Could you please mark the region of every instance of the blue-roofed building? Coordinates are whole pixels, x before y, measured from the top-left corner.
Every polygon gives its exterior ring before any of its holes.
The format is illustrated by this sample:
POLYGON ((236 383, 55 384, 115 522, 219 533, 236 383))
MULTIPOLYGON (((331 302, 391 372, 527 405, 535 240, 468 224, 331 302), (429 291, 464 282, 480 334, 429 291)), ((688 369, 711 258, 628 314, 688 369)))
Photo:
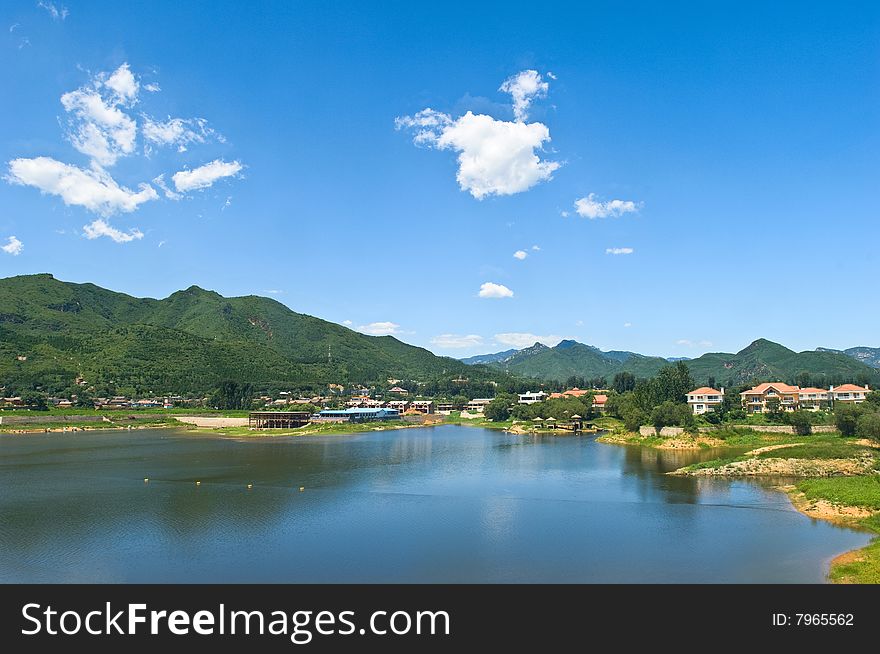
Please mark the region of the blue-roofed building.
POLYGON ((398 419, 401 413, 396 409, 386 408, 368 408, 357 407, 337 410, 321 410, 318 415, 323 418, 338 419, 346 420, 352 422, 359 422, 398 419))

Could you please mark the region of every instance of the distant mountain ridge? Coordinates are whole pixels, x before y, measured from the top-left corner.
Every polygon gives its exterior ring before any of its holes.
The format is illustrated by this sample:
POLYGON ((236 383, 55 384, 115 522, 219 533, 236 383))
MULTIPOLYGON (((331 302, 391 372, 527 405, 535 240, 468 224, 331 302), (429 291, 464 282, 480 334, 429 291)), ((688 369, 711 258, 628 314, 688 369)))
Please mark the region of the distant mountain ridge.
POLYGON ((707 380, 711 377, 727 385, 746 383, 756 380, 793 380, 800 375, 815 379, 816 383, 848 381, 880 382, 880 370, 870 366, 872 353, 870 348, 853 348, 845 353, 827 350, 796 352, 765 339, 758 339, 738 353, 708 353, 693 359, 652 357, 624 351, 603 351, 595 347, 568 340, 552 348, 537 344, 496 361, 488 362, 489 366, 525 376, 563 381, 574 375, 590 378, 604 376, 609 380, 618 372, 629 372, 638 377, 651 377, 671 361, 685 360, 695 380, 707 380), (852 350, 859 350, 860 356, 851 355, 852 350))
POLYGON ((837 350, 826 348, 816 348, 820 352, 841 352, 873 368, 880 368, 880 348, 874 348, 863 346, 858 346, 842 350, 837 350))

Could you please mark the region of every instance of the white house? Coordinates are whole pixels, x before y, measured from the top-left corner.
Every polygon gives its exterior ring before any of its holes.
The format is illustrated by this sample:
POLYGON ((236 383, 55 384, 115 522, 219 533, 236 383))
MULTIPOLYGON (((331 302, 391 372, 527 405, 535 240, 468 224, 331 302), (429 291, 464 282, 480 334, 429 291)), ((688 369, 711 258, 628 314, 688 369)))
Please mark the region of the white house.
POLYGON ((829 392, 829 396, 832 402, 851 403, 859 403, 864 402, 870 390, 868 384, 863 387, 852 384, 845 384, 836 387, 831 386, 829 392))
POLYGON ((544 391, 539 391, 537 392, 527 392, 523 394, 519 394, 518 404, 531 404, 539 402, 543 400, 547 395, 544 391))
POLYGON ((687 394, 687 404, 691 407, 693 414, 700 415, 710 411, 714 411, 716 407, 722 403, 724 395, 724 387, 719 390, 709 387, 701 387, 692 391, 687 394))

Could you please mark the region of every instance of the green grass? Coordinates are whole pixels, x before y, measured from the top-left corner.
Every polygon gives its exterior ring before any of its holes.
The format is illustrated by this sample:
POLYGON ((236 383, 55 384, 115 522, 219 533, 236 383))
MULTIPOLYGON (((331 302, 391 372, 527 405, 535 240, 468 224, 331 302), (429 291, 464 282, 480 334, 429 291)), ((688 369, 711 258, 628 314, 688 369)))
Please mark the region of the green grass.
MULTIPOLYGON (((839 504, 850 506, 859 506, 880 511, 880 475, 873 475, 869 476, 818 478, 804 480, 797 484, 797 488, 810 500, 824 499, 839 504)), ((880 534, 880 519, 875 519, 876 529, 880 534)))
POLYGON ((823 443, 807 443, 803 445, 765 452, 758 454, 758 458, 784 458, 807 459, 844 459, 857 457, 867 452, 871 452, 870 448, 854 445, 846 442, 830 443, 823 443))

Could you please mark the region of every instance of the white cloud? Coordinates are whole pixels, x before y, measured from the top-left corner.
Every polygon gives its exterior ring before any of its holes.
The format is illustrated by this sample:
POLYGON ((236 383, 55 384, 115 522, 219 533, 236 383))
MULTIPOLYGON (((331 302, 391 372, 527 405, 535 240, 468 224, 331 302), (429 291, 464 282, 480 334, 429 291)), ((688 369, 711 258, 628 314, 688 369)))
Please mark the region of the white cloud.
POLYGON ((628 328, 632 327, 632 323, 630 322, 625 322, 623 325, 624 328, 628 328))
POLYGON ((13 256, 18 256, 22 252, 23 248, 23 244, 16 236, 12 235, 8 239, 6 244, 0 247, 4 252, 13 256))
POLYGON ((591 193, 587 196, 576 200, 574 204, 576 210, 579 215, 586 218, 593 219, 609 217, 618 217, 627 213, 632 213, 637 211, 641 208, 641 203, 636 203, 632 201, 615 199, 610 201, 604 202, 600 201, 594 193, 591 193))
POLYGON ((481 285, 478 296, 482 298, 506 298, 513 297, 514 294, 512 290, 503 285, 491 282, 486 282, 481 285))
POLYGON ((139 83, 131 72, 128 63, 123 63, 120 67, 109 76, 104 83, 104 86, 114 92, 121 103, 126 104, 136 101, 139 89, 139 83))
POLYGON ((397 119, 397 128, 416 128, 414 143, 441 149, 451 149, 459 153, 458 159, 459 167, 456 177, 461 189, 470 192, 477 200, 492 195, 510 195, 525 191, 538 183, 551 179, 552 173, 561 166, 558 162, 541 160, 535 152, 550 140, 549 129, 541 123, 505 122, 483 114, 476 115, 469 111, 454 122, 449 115, 427 109, 418 114, 397 119))
POLYGON ((400 329, 400 325, 395 323, 385 321, 387 322, 375 322, 359 326, 357 330, 369 335, 396 335, 401 333, 400 329))
POLYGON ((194 169, 179 171, 172 176, 172 180, 178 193, 208 188, 218 180, 227 177, 235 176, 244 168, 239 161, 228 162, 218 159, 194 169))
POLYGON ((37 2, 37 6, 46 10, 54 21, 62 20, 61 21, 65 20, 69 13, 68 9, 62 5, 55 5, 53 2, 41 0, 37 2))
POLYGON ((107 237, 118 243, 125 243, 137 240, 142 239, 144 235, 139 229, 135 228, 126 233, 114 228, 102 219, 97 219, 91 223, 83 226, 85 238, 93 240, 103 236, 107 237))
POLYGON ((353 321, 349 320, 345 320, 341 323, 346 326, 350 326, 353 325, 353 321))
POLYGON ((538 335, 530 333, 522 333, 514 332, 512 333, 505 333, 495 334, 494 338, 497 343, 518 349, 530 346, 537 342, 551 347, 556 345, 564 338, 556 335, 538 335))
POLYGON ((88 156, 100 166, 112 166, 120 156, 129 155, 134 152, 137 132, 137 123, 121 109, 133 105, 137 101, 138 83, 130 71, 128 64, 124 63, 111 74, 99 73, 86 85, 61 96, 62 107, 71 115, 67 137, 75 148, 88 156))
POLYGON ((225 209, 231 206, 232 202, 232 196, 227 196, 227 197, 224 203, 221 207, 221 211, 225 211, 225 209))
POLYGON ((526 251, 522 250, 517 250, 513 255, 513 257, 519 260, 523 260, 527 258, 528 255, 526 251))
POLYGON ((176 193, 168 187, 164 180, 164 173, 151 180, 162 190, 165 197, 172 200, 176 200, 180 199, 183 195, 176 193))
POLYGON ((628 247, 616 247, 612 248, 606 248, 606 254, 617 255, 628 255, 633 253, 635 249, 628 247))
POLYGON ((530 248, 534 251, 540 251, 541 249, 538 245, 534 245, 530 248))
POLYGON ((213 129, 207 126, 207 121, 202 118, 185 119, 168 117, 164 122, 156 121, 144 115, 144 122, 142 128, 142 133, 145 140, 158 146, 176 146, 179 153, 187 150, 189 145, 193 143, 205 143, 211 138, 215 137, 216 133, 213 129))
POLYGON ((155 93, 161 91, 161 86, 157 83, 148 83, 143 86, 144 90, 145 90, 151 93, 155 93))
POLYGON ((452 334, 442 334, 432 338, 430 343, 438 348, 451 349, 459 349, 479 346, 483 344, 483 340, 482 336, 473 334, 466 335, 452 334))
POLYGON ((46 157, 38 157, 31 159, 20 158, 9 161, 9 171, 6 178, 10 183, 38 188, 41 192, 59 196, 68 205, 81 206, 94 213, 105 216, 120 212, 133 212, 143 203, 159 198, 156 192, 149 184, 139 184, 139 191, 135 192, 118 184, 109 174, 99 168, 87 170, 46 157))
POLYGON ((504 81, 499 90, 510 94, 513 101, 513 110, 516 121, 522 122, 528 118, 528 111, 534 99, 545 97, 549 88, 549 84, 543 80, 540 74, 534 70, 524 70, 504 81))
POLYGON ((160 240, 157 245, 157 248, 159 248, 163 247, 166 243, 166 241, 164 240, 160 240))
POLYGON ((540 122, 525 123, 526 110, 533 99, 546 93, 546 83, 530 75, 536 71, 525 71, 503 83, 502 88, 513 95, 516 118, 514 122, 498 120, 487 115, 468 112, 454 120, 451 115, 427 108, 411 116, 403 116, 395 119, 396 129, 412 129, 414 144, 442 150, 448 149, 457 152, 459 166, 456 177, 460 187, 478 200, 493 195, 511 195, 525 191, 539 183, 552 178, 552 173, 560 167, 560 162, 542 160, 537 153, 550 141, 549 128, 540 122))
POLYGON ((262 291, 262 292, 267 294, 270 295, 280 295, 284 293, 284 291, 283 290, 275 289, 267 289, 262 291))

